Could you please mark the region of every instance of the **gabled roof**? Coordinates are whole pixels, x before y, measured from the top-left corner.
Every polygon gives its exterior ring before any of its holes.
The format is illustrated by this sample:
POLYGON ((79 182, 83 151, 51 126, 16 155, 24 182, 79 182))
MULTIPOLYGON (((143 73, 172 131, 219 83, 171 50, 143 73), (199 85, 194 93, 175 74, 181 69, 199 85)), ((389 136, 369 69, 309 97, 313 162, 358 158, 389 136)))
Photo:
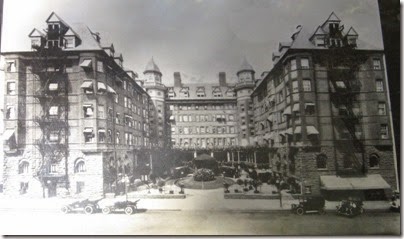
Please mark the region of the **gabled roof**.
POLYGON ((161 74, 161 72, 159 68, 154 61, 153 56, 146 66, 144 73, 149 72, 156 72, 161 74))
POLYGON ((318 35, 326 35, 326 33, 321 26, 318 26, 312 35, 310 39, 312 39, 313 36, 318 35))
POLYGON ((27 36, 32 37, 45 37, 45 34, 43 33, 39 30, 35 28, 30 32, 31 33, 27 36))
POLYGON ((75 36, 79 38, 80 38, 76 32, 70 27, 69 26, 69 30, 65 33, 65 36, 75 36))
POLYGON ((48 18, 47 17, 46 23, 53 22, 60 22, 64 24, 66 26, 67 26, 69 25, 54 12, 52 12, 48 18))
POLYGON ((326 22, 331 21, 336 22, 340 22, 341 21, 336 15, 334 12, 332 12, 327 19, 326 22))
POLYGON ((255 72, 251 64, 247 61, 246 56, 245 58, 244 56, 243 61, 237 73, 238 74, 243 71, 250 71, 255 72))
POLYGON ((358 34, 354 28, 352 27, 351 26, 346 35, 353 36, 358 36, 358 34))

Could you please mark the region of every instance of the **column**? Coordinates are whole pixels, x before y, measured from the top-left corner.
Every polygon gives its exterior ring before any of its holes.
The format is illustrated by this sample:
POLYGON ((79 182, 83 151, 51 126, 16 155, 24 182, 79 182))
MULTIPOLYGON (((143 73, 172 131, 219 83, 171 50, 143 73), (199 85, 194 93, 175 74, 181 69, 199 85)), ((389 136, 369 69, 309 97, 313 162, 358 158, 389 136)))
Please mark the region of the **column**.
POLYGON ((256 155, 256 151, 254 151, 254 164, 256 168, 257 166, 257 162, 256 155))

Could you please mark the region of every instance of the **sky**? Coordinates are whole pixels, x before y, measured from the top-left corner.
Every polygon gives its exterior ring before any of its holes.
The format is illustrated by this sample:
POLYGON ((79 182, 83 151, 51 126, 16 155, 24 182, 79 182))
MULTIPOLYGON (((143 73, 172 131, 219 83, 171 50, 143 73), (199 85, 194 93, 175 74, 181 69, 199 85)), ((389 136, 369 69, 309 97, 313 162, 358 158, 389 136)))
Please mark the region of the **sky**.
POLYGON ((276 50, 280 41, 290 41, 290 37, 298 24, 313 32, 316 27, 324 22, 333 10, 348 30, 351 25, 357 30, 360 38, 377 47, 383 48, 377 0, 256 0, 103 0, 5 0, 1 51, 29 50, 30 46, 28 35, 33 28, 44 29, 47 17, 54 11, 68 23, 84 22, 92 31, 101 33, 101 38, 113 41, 116 52, 123 52, 124 66, 133 70, 142 78, 144 68, 152 56, 163 73, 163 82, 169 85, 173 83, 173 73, 177 71, 182 73, 183 82, 218 82, 218 72, 226 72, 228 82, 235 82, 236 72, 245 56, 255 69, 257 78, 264 72, 272 68, 272 52, 276 50))

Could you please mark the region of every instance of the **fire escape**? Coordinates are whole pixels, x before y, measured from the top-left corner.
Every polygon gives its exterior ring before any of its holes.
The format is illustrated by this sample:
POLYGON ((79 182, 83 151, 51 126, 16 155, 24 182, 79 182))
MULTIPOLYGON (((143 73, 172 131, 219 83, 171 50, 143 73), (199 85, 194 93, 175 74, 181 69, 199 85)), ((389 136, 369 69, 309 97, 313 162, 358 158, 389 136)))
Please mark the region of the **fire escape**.
POLYGON ((40 113, 35 113, 34 121, 41 132, 40 138, 36 140, 35 144, 42 158, 37 166, 36 175, 42 183, 43 187, 49 188, 49 196, 56 196, 56 185, 62 183, 67 188, 69 187, 67 175, 68 175, 67 165, 68 159, 68 139, 69 135, 68 114, 69 109, 68 98, 68 80, 66 70, 66 66, 67 62, 65 54, 60 47, 63 40, 57 28, 52 31, 48 29, 48 44, 43 43, 39 46, 34 46, 34 53, 32 71, 35 77, 34 90, 34 97, 40 106, 40 113), (49 39, 56 39, 50 41, 49 39))
POLYGON ((339 137, 335 144, 343 154, 343 160, 345 165, 337 165, 337 174, 342 175, 364 175, 367 171, 365 161, 365 151, 362 136, 362 115, 359 109, 359 105, 358 96, 361 90, 361 84, 357 77, 357 73, 365 58, 354 51, 355 45, 349 45, 346 39, 342 35, 343 26, 331 32, 328 41, 330 50, 328 70, 328 75, 331 85, 331 90, 330 99, 332 103, 338 110, 338 115, 333 117, 335 128, 339 133, 339 137))

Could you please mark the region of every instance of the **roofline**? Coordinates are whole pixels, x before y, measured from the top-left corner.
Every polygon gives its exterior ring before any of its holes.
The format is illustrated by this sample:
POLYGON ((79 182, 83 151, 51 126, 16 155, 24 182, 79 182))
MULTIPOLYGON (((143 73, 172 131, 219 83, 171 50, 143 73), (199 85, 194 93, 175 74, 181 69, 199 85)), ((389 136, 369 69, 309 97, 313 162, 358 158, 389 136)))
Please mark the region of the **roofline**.
MULTIPOLYGON (((253 90, 252 94, 250 95, 254 95, 254 94, 264 81, 265 83, 269 77, 274 70, 275 69, 280 65, 278 64, 282 64, 282 60, 288 57, 292 53, 303 51, 319 51, 319 52, 323 51, 327 51, 330 49, 313 49, 291 48, 293 49, 288 49, 279 59, 268 72, 264 78, 259 82, 253 90)), ((356 51, 365 52, 371 52, 384 53, 384 49, 355 49, 356 51)))

